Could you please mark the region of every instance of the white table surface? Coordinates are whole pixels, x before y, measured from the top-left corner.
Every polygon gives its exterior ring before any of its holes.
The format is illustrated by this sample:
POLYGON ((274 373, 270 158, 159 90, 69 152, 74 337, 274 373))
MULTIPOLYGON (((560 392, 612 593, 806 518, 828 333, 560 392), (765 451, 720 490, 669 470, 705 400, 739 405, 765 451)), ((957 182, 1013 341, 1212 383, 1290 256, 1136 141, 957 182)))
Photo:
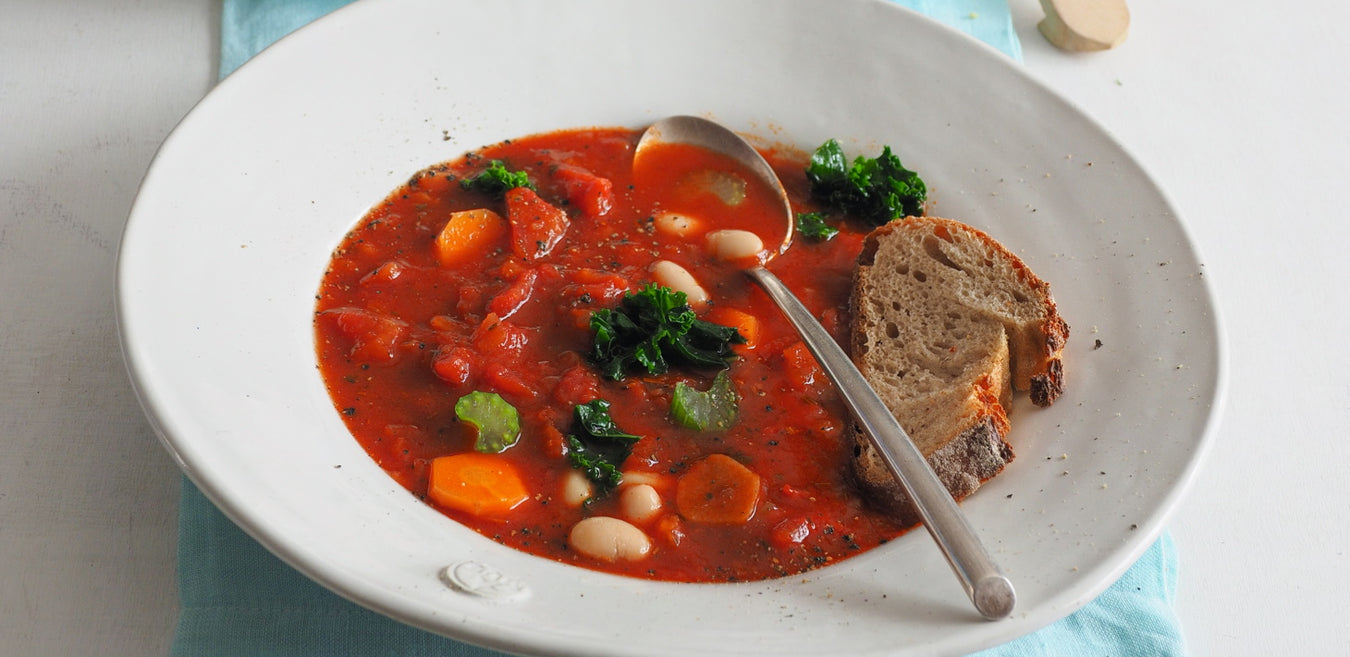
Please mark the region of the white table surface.
MULTIPOLYGON (((1350 23, 1350 4, 1338 1, 1266 2, 1133 0, 1131 37, 1115 51, 1072 56, 1050 48, 1034 29, 1041 12, 1036 0, 1011 0, 1028 71, 1094 116, 1150 170, 1176 204, 1202 255, 1207 277, 1216 290, 1230 341, 1229 391, 1216 443, 1170 525, 1182 558, 1178 608, 1193 655, 1350 655, 1345 626, 1350 615, 1350 479, 1344 475, 1350 458, 1350 293, 1350 192, 1350 49, 1337 37, 1350 23)), ((144 420, 123 370, 113 314, 113 271, 118 240, 141 177, 161 140, 214 82, 220 7, 211 0, 0 0, 0 655, 167 655, 177 608, 174 573, 179 474, 144 420)))

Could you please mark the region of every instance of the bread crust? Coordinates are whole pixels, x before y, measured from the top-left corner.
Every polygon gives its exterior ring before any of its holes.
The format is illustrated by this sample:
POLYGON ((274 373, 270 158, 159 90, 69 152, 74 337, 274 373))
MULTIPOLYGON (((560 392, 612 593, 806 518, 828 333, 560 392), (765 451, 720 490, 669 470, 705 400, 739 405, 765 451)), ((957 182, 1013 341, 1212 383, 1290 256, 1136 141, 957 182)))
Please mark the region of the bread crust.
MULTIPOLYGON (((998 474, 1016 457, 1011 446, 1005 439, 1010 427, 1002 406, 996 399, 986 399, 986 413, 942 446, 926 456, 926 460, 952 496, 958 501, 976 491, 984 482, 998 474)), ((903 525, 918 524, 922 519, 917 508, 866 436, 854 427, 855 478, 872 503, 886 510, 903 525)))
MULTIPOLYGON (((856 364, 896 416, 954 498, 962 500, 1013 460, 1008 413, 1013 389, 1026 391, 1037 406, 1049 406, 1064 393, 1063 353, 1070 327, 1060 316, 1048 286, 1018 258, 986 233, 956 221, 937 217, 907 217, 877 228, 865 241, 855 269, 852 293, 851 353, 856 364)), ((914 506, 867 437, 855 428, 854 477, 870 498, 908 524, 920 521, 914 506)))

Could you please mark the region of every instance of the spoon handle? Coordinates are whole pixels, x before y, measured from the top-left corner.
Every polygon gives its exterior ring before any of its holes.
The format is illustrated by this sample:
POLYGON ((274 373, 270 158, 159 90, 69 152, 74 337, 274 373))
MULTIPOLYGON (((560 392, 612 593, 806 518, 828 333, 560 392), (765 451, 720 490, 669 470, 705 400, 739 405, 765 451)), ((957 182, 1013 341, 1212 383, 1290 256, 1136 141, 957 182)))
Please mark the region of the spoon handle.
POLYGON ((1015 592, 1011 583, 994 561, 945 487, 901 426, 843 350, 780 279, 763 267, 754 267, 745 271, 775 302, 795 327, 827 375, 835 384, 845 402, 918 509, 924 524, 958 576, 978 612, 992 621, 1009 616, 1015 604, 1015 592))

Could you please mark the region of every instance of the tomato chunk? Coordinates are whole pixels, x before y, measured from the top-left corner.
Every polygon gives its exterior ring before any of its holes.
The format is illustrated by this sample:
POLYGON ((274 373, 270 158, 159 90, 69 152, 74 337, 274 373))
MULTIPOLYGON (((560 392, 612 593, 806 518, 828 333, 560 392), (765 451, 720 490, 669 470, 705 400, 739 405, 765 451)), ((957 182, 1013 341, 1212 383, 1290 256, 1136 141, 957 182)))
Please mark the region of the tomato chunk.
POLYGON ((529 333, 523 329, 492 314, 488 314, 472 335, 473 345, 484 362, 513 363, 518 361, 522 350, 529 341, 529 333))
POLYGON ((562 374, 553 392, 556 400, 563 403, 569 408, 573 406, 587 403, 600 397, 600 377, 591 367, 579 365, 569 369, 562 374))
POLYGON ((784 360, 784 368, 789 380, 801 389, 808 389, 818 381, 824 381, 824 373, 806 345, 799 341, 786 348, 782 353, 784 360))
POLYGON ((474 353, 469 349, 462 347, 455 347, 440 352, 432 361, 432 369, 434 374, 442 380, 455 386, 466 386, 471 382, 478 367, 474 353))
POLYGON ((517 187, 506 192, 505 199, 514 252, 525 259, 536 259, 548 255, 564 236, 570 223, 564 211, 543 199, 534 191, 525 187, 517 187))
POLYGON ((797 517, 784 520, 775 525, 769 535, 770 540, 781 549, 786 549, 799 544, 806 540, 814 529, 814 524, 806 517, 797 517))
POLYGON ((397 358, 397 346, 405 338, 407 331, 407 324, 400 320, 380 313, 358 308, 340 308, 323 312, 323 316, 332 318, 339 330, 354 342, 349 354, 350 358, 359 362, 378 363, 391 363, 397 358))
POLYGON ((531 298, 538 275, 538 271, 530 270, 522 273, 511 286, 499 293, 488 305, 488 311, 503 319, 507 318, 514 314, 531 298))
POLYGON ((611 180, 594 174, 586 169, 569 165, 559 165, 554 172, 554 176, 563 186, 569 204, 579 209, 585 215, 591 217, 599 217, 608 213, 614 205, 613 184, 611 180))

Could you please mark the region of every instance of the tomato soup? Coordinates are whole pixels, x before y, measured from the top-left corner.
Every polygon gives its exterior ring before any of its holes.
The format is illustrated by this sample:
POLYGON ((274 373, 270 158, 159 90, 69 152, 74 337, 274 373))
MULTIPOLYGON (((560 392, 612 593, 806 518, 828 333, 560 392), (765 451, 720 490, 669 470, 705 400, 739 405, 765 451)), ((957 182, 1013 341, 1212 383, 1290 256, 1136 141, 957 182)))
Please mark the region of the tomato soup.
MULTIPOLYGON (((503 142, 421 171, 370 211, 336 249, 320 286, 315 317, 318 363, 336 409, 364 449, 395 480, 444 514, 503 545, 578 566, 642 578, 694 582, 743 581, 791 575, 834 562, 887 542, 906 529, 866 504, 850 481, 852 446, 846 410, 785 317, 742 273, 746 240, 775 253, 785 231, 771 194, 712 154, 696 149, 667 152, 663 165, 633 174, 637 132, 623 129, 586 129, 537 135, 503 142), (597 338, 613 328, 601 319, 615 318, 632 298, 655 292, 683 294, 682 320, 732 336, 712 366, 666 353, 664 367, 649 368, 650 354, 608 361, 597 355, 597 338), (591 439, 611 441, 608 466, 589 461, 591 439), (709 235, 727 228, 736 231, 728 253, 709 235), (509 175, 490 184, 488 170, 509 175)), ((846 225, 826 242, 799 238, 768 265, 845 345, 849 284, 866 227, 846 225)), ((796 211, 813 211, 801 154, 769 152, 796 211)))

